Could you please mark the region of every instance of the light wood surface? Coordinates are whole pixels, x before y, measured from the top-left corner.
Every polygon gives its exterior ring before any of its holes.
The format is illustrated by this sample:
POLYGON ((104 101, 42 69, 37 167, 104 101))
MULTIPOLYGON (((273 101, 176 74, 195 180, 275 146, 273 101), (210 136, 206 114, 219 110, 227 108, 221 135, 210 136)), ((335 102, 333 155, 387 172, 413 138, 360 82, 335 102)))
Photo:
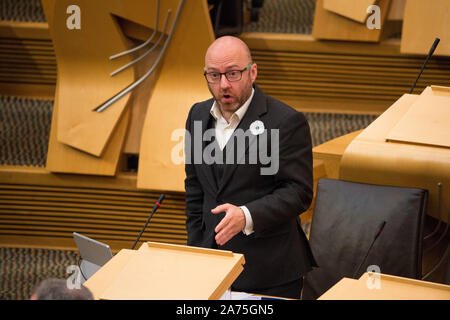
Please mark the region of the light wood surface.
POLYGON ((381 39, 382 32, 391 0, 380 0, 377 2, 381 12, 381 23, 381 29, 376 29, 370 30, 365 23, 363 24, 329 11, 324 8, 324 0, 317 0, 314 18, 314 22, 312 34, 315 38, 320 39, 334 40, 357 41, 379 42, 381 39))
MULTIPOLYGON (((386 137, 390 131, 402 118, 419 97, 415 95, 405 94, 384 113, 373 122, 359 135, 350 143, 341 159, 340 172, 340 179, 357 182, 384 185, 420 188, 428 190, 429 194, 427 208, 427 213, 434 218, 447 221, 447 213, 450 209, 450 188, 446 187, 450 185, 450 173, 448 169, 450 165, 450 153, 449 148, 386 141, 386 137), (442 217, 438 210, 438 185, 439 181, 443 185, 442 192, 442 217)), ((430 108, 430 113, 434 111, 430 108)))
POLYGON ((111 300, 144 299, 186 299, 193 300, 219 299, 242 271, 245 260, 243 255, 225 251, 148 242, 144 244, 137 250, 123 250, 112 259, 87 281, 84 284, 93 291, 96 298, 111 300))
POLYGON ((326 177, 333 179, 339 179, 340 162, 343 155, 345 151, 348 146, 363 130, 360 130, 353 132, 331 140, 324 143, 313 148, 313 159, 317 161, 321 161, 323 162, 326 174, 326 177))
MULTIPOLYGON (((128 125, 130 111, 127 109, 122 116, 117 127, 114 132, 101 158, 96 157, 87 153, 75 149, 59 141, 57 137, 58 127, 59 103, 59 95, 57 94, 55 98, 52 115, 52 122, 50 132, 49 140, 46 163, 46 169, 52 172, 100 175, 114 176, 117 171, 117 167, 128 125)), ((57 90, 61 84, 57 83, 57 90)))
POLYGON ((435 87, 433 86, 426 89, 403 117, 392 129, 385 138, 389 141, 395 141, 407 143, 415 143, 450 148, 450 87, 435 87))
MULTIPOLYGON (((148 189, 167 189, 175 191, 184 191, 184 163, 177 164, 172 161, 172 149, 178 145, 184 146, 182 140, 172 141, 172 135, 175 129, 184 130, 189 109, 193 104, 207 99, 211 97, 203 76, 204 56, 208 47, 214 39, 213 33, 206 1, 185 1, 176 29, 161 66, 160 76, 155 84, 154 90, 149 103, 142 133, 138 174, 138 187, 148 189)), ((179 1, 170 1, 175 5, 179 1)))
MULTIPOLYGON (((125 6, 110 7, 111 13, 119 18, 118 23, 122 32, 129 38, 139 40, 133 46, 147 40, 153 32, 155 20, 155 10, 156 0, 151 1, 127 2, 125 6)), ((124 154, 140 154, 140 147, 144 124, 150 99, 155 89, 155 84, 159 77, 161 69, 161 64, 149 77, 134 90, 130 97, 131 115, 129 128, 123 150, 124 154)), ((152 53, 148 55, 137 64, 134 65, 136 78, 143 76, 152 66, 160 52, 162 45, 154 49, 152 53)), ((159 12, 159 26, 158 30, 162 30, 164 20, 168 10, 171 10, 171 17, 168 30, 173 22, 179 1, 174 0, 172 1, 161 1, 159 12)), ((133 60, 146 50, 142 49, 133 54, 133 60)), ((159 38, 160 32, 155 35, 155 39, 159 38)), ((163 41, 167 40, 167 31, 163 41)))
POLYGON ((418 0, 407 0, 405 9, 401 45, 401 52, 408 54, 416 54, 427 55, 436 37, 440 38, 441 40, 434 54, 435 55, 450 56, 450 20, 447 18, 450 11, 450 1, 446 0, 430 0, 426 1, 418 0))
MULTIPOLYGON (((149 100, 152 94, 155 82, 159 75, 159 70, 157 70, 142 83, 137 90, 133 92, 130 98, 131 114, 130 119, 130 123, 122 152, 125 154, 140 154, 140 145, 145 118, 149 100)), ((149 69, 152 65, 156 57, 160 52, 160 48, 156 48, 152 54, 142 60, 139 64, 135 66, 137 76, 143 76, 149 69)), ((138 30, 127 30, 127 34, 136 35, 138 30)), ((146 39, 151 35, 148 32, 146 39)))
POLYGON ((117 275, 128 263, 135 253, 135 250, 124 249, 121 250, 110 260, 102 267, 100 272, 96 272, 93 276, 83 283, 92 293, 94 297, 94 299, 99 300, 101 295, 108 287, 111 282, 115 279, 117 275))
POLYGON ((327 10, 343 16, 361 23, 365 23, 367 16, 367 8, 372 5, 376 4, 376 0, 324 0, 323 3, 323 7, 327 10))
MULTIPOLYGON (((309 223, 311 223, 315 205, 316 197, 317 184, 319 179, 327 177, 326 169, 325 168, 325 164, 323 160, 318 160, 314 159, 313 162, 313 192, 314 194, 313 199, 309 208, 305 212, 300 215, 302 226, 308 226, 309 223)), ((309 236, 309 234, 306 235, 309 236)))
POLYGON ((358 280, 354 279, 346 278, 341 279, 338 283, 317 299, 319 300, 450 300, 450 286, 446 285, 389 275, 381 274, 364 273, 358 280), (375 288, 376 282, 378 278, 380 286, 379 289, 375 288), (373 289, 368 288, 368 282, 373 289))
POLYGON ((266 51, 295 52, 332 54, 331 53, 347 55, 353 54, 357 55, 366 56, 371 53, 375 55, 383 57, 391 56, 401 56, 400 49, 400 41, 397 39, 387 39, 379 43, 355 42, 333 41, 317 41, 312 35, 306 34, 291 34, 271 33, 245 32, 239 36, 250 46, 250 49, 266 51))
POLYGON ((392 21, 399 21, 403 20, 406 3, 406 0, 391 0, 391 4, 387 18, 387 20, 392 21))

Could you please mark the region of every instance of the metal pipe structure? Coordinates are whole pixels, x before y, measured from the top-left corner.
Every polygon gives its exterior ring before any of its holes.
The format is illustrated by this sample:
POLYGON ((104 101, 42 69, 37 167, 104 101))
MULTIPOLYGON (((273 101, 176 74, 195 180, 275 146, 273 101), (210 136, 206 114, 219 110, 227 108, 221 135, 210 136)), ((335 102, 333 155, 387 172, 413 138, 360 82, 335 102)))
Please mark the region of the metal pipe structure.
POLYGON ((175 27, 179 18, 184 2, 184 0, 180 0, 176 15, 169 34, 168 37, 163 46, 160 53, 156 59, 154 63, 148 72, 139 79, 121 91, 113 97, 95 109, 93 110, 96 112, 102 112, 135 88, 143 82, 146 78, 152 74, 160 62, 167 48, 174 33, 175 27))
POLYGON ((171 14, 171 10, 168 10, 165 21, 162 33, 161 32, 160 36, 157 41, 150 49, 140 56, 134 60, 111 73, 110 76, 114 76, 124 70, 141 60, 156 48, 160 43, 162 39, 163 38, 167 28, 169 18, 171 14))

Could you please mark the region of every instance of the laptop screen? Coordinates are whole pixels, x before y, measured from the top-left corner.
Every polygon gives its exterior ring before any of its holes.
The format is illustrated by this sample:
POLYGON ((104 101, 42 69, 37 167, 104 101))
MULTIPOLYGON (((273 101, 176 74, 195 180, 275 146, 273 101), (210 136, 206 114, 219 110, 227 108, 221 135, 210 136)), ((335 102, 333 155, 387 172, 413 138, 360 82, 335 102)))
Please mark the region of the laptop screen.
POLYGON ((103 266, 107 262, 113 257, 110 247, 108 245, 85 236, 77 233, 73 232, 74 239, 78 248, 79 252, 82 259, 90 262, 99 266, 103 266))

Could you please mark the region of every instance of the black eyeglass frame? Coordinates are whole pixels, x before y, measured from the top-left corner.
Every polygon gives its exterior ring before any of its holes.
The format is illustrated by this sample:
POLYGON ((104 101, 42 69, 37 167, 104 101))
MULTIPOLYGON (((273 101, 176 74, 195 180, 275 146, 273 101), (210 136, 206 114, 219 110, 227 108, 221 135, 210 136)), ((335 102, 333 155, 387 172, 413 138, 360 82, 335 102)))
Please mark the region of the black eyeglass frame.
POLYGON ((222 75, 224 75, 229 82, 236 82, 241 80, 243 72, 244 72, 250 69, 250 68, 253 64, 253 62, 250 62, 245 68, 241 70, 231 70, 223 73, 217 72, 211 72, 207 73, 205 70, 204 74, 203 74, 207 82, 211 84, 215 84, 220 83, 222 75), (218 81, 216 82, 212 82, 208 81, 207 75, 212 73, 218 73, 219 75, 218 81), (240 78, 235 80, 229 80, 227 74, 232 72, 240 72, 240 78))

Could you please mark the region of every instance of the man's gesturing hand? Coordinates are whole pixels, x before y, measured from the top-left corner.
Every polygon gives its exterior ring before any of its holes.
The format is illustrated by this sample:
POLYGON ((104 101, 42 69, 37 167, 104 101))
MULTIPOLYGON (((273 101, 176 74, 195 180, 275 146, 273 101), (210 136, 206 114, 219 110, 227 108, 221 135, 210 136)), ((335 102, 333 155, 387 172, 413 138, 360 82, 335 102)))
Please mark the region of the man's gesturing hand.
POLYGON ((210 211, 214 214, 225 212, 225 216, 217 226, 216 225, 215 232, 217 233, 215 238, 217 245, 223 245, 227 242, 234 236, 245 228, 246 221, 244 212, 241 208, 228 203, 220 205, 210 211))

